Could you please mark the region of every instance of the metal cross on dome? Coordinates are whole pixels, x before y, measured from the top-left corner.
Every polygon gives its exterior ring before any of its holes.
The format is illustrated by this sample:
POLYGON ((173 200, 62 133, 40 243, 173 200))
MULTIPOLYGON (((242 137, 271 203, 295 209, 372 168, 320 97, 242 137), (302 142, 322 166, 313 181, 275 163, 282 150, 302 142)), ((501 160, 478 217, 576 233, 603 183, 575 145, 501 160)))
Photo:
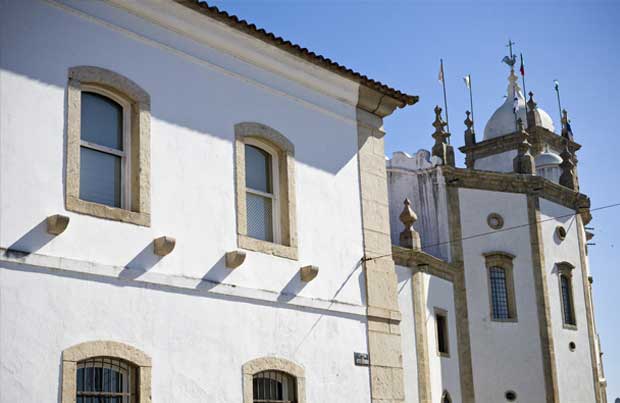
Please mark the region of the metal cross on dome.
POLYGON ((515 64, 516 64, 516 55, 513 54, 512 46, 516 44, 509 39, 509 43, 505 46, 509 48, 509 50, 510 56, 506 56, 501 60, 513 69, 515 64))

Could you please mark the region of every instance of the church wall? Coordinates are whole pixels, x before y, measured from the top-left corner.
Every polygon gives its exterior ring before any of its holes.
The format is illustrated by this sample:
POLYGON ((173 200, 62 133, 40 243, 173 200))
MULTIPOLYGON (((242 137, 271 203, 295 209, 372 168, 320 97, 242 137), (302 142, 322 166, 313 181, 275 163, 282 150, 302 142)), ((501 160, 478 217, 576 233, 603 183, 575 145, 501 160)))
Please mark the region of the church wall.
MULTIPOLYGON (((357 158, 358 141, 355 102, 351 106, 346 83, 339 98, 250 64, 207 45, 183 37, 104 2, 5 1, 0 16, 0 105, 0 168, 0 247, 30 252, 40 256, 45 273, 30 272, 26 264, 13 262, 8 269, 5 256, 0 257, 2 308, 0 319, 2 358, 11 363, 0 371, 0 389, 9 401, 48 401, 58 393, 60 351, 74 344, 95 339, 122 340, 152 354, 154 401, 240 401, 241 366, 246 360, 270 354, 282 355, 306 367, 308 401, 370 401, 368 368, 353 366, 353 352, 368 352, 365 319, 365 283, 360 265, 363 250, 357 158), (131 79, 150 94, 151 101, 151 226, 146 227, 67 212, 64 201, 67 69, 80 64, 107 68, 131 79), (295 166, 298 261, 247 250, 246 262, 233 271, 224 266, 224 253, 237 249, 234 179, 234 124, 241 122, 260 122, 284 134, 295 145, 295 166), (67 230, 55 238, 46 233, 46 216, 63 213, 71 218, 67 230), (176 238, 176 248, 162 259, 153 254, 153 239, 164 235, 176 238), (320 274, 310 283, 300 282, 299 268, 306 265, 319 266, 320 274), (100 266, 110 267, 113 276, 125 278, 121 283, 95 280, 100 266), (190 292, 160 291, 181 282, 192 283, 190 292), (329 313, 342 305, 354 313, 329 313), (220 296, 221 283, 227 284, 227 297, 220 296)), ((327 73, 318 68, 313 71, 320 82, 327 73)))
POLYGON ((60 393, 61 367, 61 351, 84 341, 109 340, 123 342, 143 351, 152 358, 152 402, 202 403, 207 402, 238 403, 242 401, 242 364, 259 357, 276 356, 290 360, 305 368, 306 402, 370 402, 368 367, 353 366, 353 351, 366 352, 365 316, 307 309, 281 304, 270 304, 232 297, 220 297, 199 289, 145 286, 130 280, 107 279, 99 276, 67 274, 31 266, 0 262, 0 355, 2 359, 0 386, 2 402, 56 402, 60 393))
POLYGON ((411 171, 395 168, 388 168, 388 192, 390 207, 390 222, 392 243, 398 245, 400 233, 404 228, 399 216, 403 208, 403 203, 406 197, 411 201, 411 207, 419 218, 414 224, 414 229, 419 232, 422 243, 422 249, 427 253, 444 260, 449 260, 449 244, 444 243, 449 237, 448 231, 447 208, 445 185, 445 180, 439 169, 426 169, 415 171, 411 171))
POLYGON ((418 381, 419 377, 417 363, 417 355, 415 333, 415 323, 413 303, 412 272, 410 268, 396 265, 396 270, 398 281, 398 302, 402 317, 400 325, 403 359, 403 372, 405 399, 405 403, 419 403, 419 398, 418 381))
POLYGON ((528 226, 467 239, 469 237, 494 231, 487 225, 487 216, 491 213, 500 214, 504 220, 504 228, 528 224, 528 218, 526 195, 468 189, 459 189, 464 258, 472 360, 476 401, 485 402, 504 401, 506 391, 511 390, 517 393, 518 401, 529 402, 544 401, 545 391, 537 310, 529 232, 528 226), (491 320, 487 270, 483 253, 497 251, 506 252, 515 256, 513 262, 513 273, 517 318, 517 322, 497 322, 491 320))
POLYGON ((479 170, 502 172, 513 172, 514 169, 513 164, 513 160, 517 153, 516 149, 508 151, 482 158, 477 159, 474 165, 474 169, 479 170))
POLYGON ((456 334, 456 322, 453 293, 453 286, 451 282, 429 275, 424 275, 425 285, 427 292, 426 318, 429 346, 429 357, 431 386, 433 401, 438 401, 446 390, 449 393, 453 402, 461 402, 459 365, 458 356, 458 348, 456 334), (436 308, 447 311, 449 344, 449 356, 440 356, 437 349, 437 335, 435 313, 436 308))
POLYGON ((546 267, 553 337, 558 378, 559 398, 561 402, 577 403, 595 402, 592 372, 592 364, 587 321, 582 270, 587 270, 581 266, 578 231, 582 231, 581 225, 574 215, 574 211, 545 199, 540 200, 542 236, 546 267), (567 262, 575 267, 572 271, 572 285, 577 328, 573 329, 567 328, 563 325, 559 278, 557 263, 567 262), (556 226, 563 226, 567 233, 566 238, 561 242, 556 233, 556 226), (574 342, 576 346, 575 351, 570 351, 569 342, 574 342))

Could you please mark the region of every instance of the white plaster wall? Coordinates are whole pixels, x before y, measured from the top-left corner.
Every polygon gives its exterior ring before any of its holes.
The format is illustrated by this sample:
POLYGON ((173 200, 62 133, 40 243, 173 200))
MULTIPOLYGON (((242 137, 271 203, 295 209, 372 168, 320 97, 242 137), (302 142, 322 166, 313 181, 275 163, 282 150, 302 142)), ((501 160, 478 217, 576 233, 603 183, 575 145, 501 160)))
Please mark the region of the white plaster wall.
POLYGON ((449 392, 453 402, 461 402, 460 378, 455 314, 452 283, 437 277, 425 274, 424 279, 426 294, 426 318, 429 347, 429 360, 432 400, 438 402, 444 391, 449 392), (435 307, 447 311, 449 343, 449 357, 440 356, 437 349, 437 336, 436 332, 435 307))
POLYGON ((344 103, 255 67, 102 3, 76 2, 79 7, 98 13, 95 17, 45 1, 3 2, 2 23, 2 90, 1 211, 0 246, 118 266, 126 265, 152 272, 215 280, 243 286, 278 291, 293 291, 309 297, 332 299, 339 289, 338 299, 356 304, 364 303, 358 263, 363 253, 356 154, 357 146, 355 110, 344 103), (151 139, 151 228, 140 227, 64 211, 65 99, 68 67, 77 65, 92 65, 107 68, 129 77, 150 93, 152 104, 151 139), (253 120, 271 126, 288 137, 296 147, 296 186, 299 262, 250 252, 242 269, 231 272, 223 267, 224 252, 236 249, 233 148, 234 123, 253 120), (42 222, 46 216, 60 212, 72 217, 67 231, 53 240, 44 236, 42 222), (175 252, 158 261, 151 252, 153 238, 164 235, 177 238, 175 252), (319 265, 321 272, 317 280, 303 287, 296 276, 300 265, 319 265), (131 27, 131 32, 109 25, 106 21, 117 21, 119 26, 131 27))
POLYGON ((588 270, 581 267, 578 232, 583 230, 577 223, 574 215, 574 211, 550 201, 541 198, 540 207, 541 211, 542 231, 545 259, 545 269, 547 278, 556 362, 558 370, 559 401, 570 403, 582 403, 595 402, 592 369, 588 331, 582 270, 588 270), (556 264, 564 261, 574 265, 572 280, 574 302, 577 326, 577 330, 568 329, 563 327, 561 297, 558 272, 556 264), (564 241, 560 241, 555 232, 557 225, 561 225, 567 230, 567 235, 564 241), (576 350, 571 352, 568 346, 570 342, 576 342, 576 350))
POLYGON ((352 312, 364 310, 364 279, 359 263, 363 250, 357 164, 357 133, 355 115, 345 81, 329 73, 313 71, 318 82, 328 75, 344 87, 340 98, 259 68, 198 41, 191 40, 103 2, 23 0, 1 2, 0 23, 0 134, 0 247, 33 252, 61 265, 53 270, 33 269, 21 264, 0 262, 0 347, 3 361, 0 376, 1 401, 53 401, 58 393, 60 352, 73 344, 94 339, 120 340, 148 352, 154 359, 153 401, 240 402, 241 365, 250 359, 271 354, 281 355, 306 367, 308 401, 369 401, 368 368, 353 366, 353 351, 367 352, 364 315, 333 312, 327 305, 348 306, 352 312), (64 210, 65 106, 68 67, 87 64, 110 69, 135 81, 151 95, 151 228, 142 227, 68 212, 64 210), (295 145, 298 261, 249 252, 245 263, 233 272, 223 267, 223 255, 237 248, 234 190, 233 126, 244 121, 261 122, 281 132, 295 145), (55 239, 45 233, 44 218, 61 212, 72 218, 66 231, 55 239), (178 239, 174 252, 160 260, 152 254, 152 240, 164 234, 178 239), (308 284, 300 282, 298 269, 309 264, 320 266, 320 276, 308 284), (118 275, 124 280, 100 279, 101 265, 124 268, 118 275), (195 290, 184 291, 168 286, 182 280, 195 283, 195 290), (213 282, 229 284, 229 297, 212 291, 213 282), (139 284, 147 277, 168 285, 139 284), (270 303, 259 295, 278 295, 270 303), (292 304, 298 294, 305 302, 292 304), (308 308, 322 302, 323 309, 308 308))
POLYGON ((398 301, 402 319, 400 325, 403 361, 405 400, 406 403, 419 403, 418 375, 416 341, 415 334, 415 327, 413 301, 413 294, 411 270, 407 267, 395 265, 398 282, 398 301))
POLYGON ((404 206, 403 202, 407 197, 411 202, 411 206, 418 218, 413 227, 418 231, 421 237, 422 249, 427 253, 444 260, 449 260, 449 246, 446 242, 449 238, 449 231, 447 215, 447 204, 445 180, 439 169, 407 170, 395 166, 388 161, 388 192, 390 216, 391 239, 393 244, 399 245, 399 234, 405 228, 399 218, 404 206))
POLYGON ((517 392, 519 402, 539 402, 544 400, 545 392, 532 261, 528 223, 526 195, 467 189, 459 189, 462 233, 463 239, 492 231, 486 223, 487 215, 494 212, 503 216, 505 228, 526 225, 520 228, 464 240, 463 246, 472 359, 475 394, 478 402, 505 402, 504 394, 508 389, 517 392), (495 322, 490 320, 490 307, 487 274, 483 253, 494 251, 507 252, 516 256, 513 262, 514 282, 518 322, 495 322))
POLYGON ((217 403, 238 403, 242 401, 242 365, 252 359, 265 356, 278 356, 295 362, 305 368, 307 402, 369 402, 368 368, 354 366, 353 351, 366 352, 365 317, 330 314, 279 305, 263 304, 241 299, 218 298, 199 290, 180 291, 169 287, 143 287, 129 281, 107 280, 93 276, 76 277, 30 266, 2 263, 0 267, 0 355, 3 359, 0 374, 0 402, 59 402, 61 372, 61 351, 86 340, 116 340, 143 350, 152 358, 152 402, 217 403))
POLYGON ((512 150, 501 153, 482 158, 477 159, 474 164, 474 169, 479 170, 489 171, 504 172, 513 172, 513 159, 517 154, 517 150, 512 150))

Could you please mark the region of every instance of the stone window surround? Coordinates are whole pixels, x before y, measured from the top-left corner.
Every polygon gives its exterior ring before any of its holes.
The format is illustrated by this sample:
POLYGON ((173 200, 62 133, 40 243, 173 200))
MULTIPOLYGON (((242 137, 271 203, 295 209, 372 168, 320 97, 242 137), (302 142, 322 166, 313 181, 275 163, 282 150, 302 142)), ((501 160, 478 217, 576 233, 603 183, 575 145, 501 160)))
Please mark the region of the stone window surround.
POLYGON ((242 368, 243 378, 243 403, 253 403, 253 376, 258 373, 269 370, 276 371, 280 371, 295 377, 297 399, 297 403, 306 403, 305 388, 305 373, 304 368, 293 362, 279 357, 261 357, 250 361, 244 364, 242 368))
POLYGON ((495 251, 482 254, 485 259, 487 283, 488 283, 489 310, 490 316, 490 320, 494 322, 518 322, 515 291, 514 286, 513 260, 515 256, 506 252, 495 251), (509 319, 497 319, 493 318, 493 304, 492 300, 490 275, 492 267, 498 267, 504 269, 505 273, 506 283, 508 297, 509 319))
POLYGON ((91 341, 78 344, 68 348, 62 352, 62 370, 61 403, 76 403, 77 385, 76 379, 77 373, 77 366, 78 362, 91 358, 98 357, 108 357, 121 359, 130 363, 138 368, 138 385, 139 395, 136 403, 151 403, 151 371, 152 365, 151 358, 143 352, 136 348, 123 343, 112 341, 91 341))
POLYGON ((242 122, 234 125, 235 137, 235 175, 236 197, 237 233, 238 244, 240 248, 269 254, 294 260, 298 260, 296 221, 295 179, 294 164, 294 145, 283 135, 271 127, 255 122, 242 122), (278 207, 279 217, 274 217, 278 222, 280 243, 270 242, 252 238, 247 235, 247 224, 245 170, 245 150, 246 138, 254 141, 263 142, 277 150, 279 171, 277 176, 279 183, 278 207))
POLYGON ((435 329, 436 351, 438 356, 448 358, 450 357, 450 343, 449 330, 448 311, 444 309, 438 307, 434 307, 433 309, 435 320, 435 329), (439 330, 438 323, 436 319, 438 315, 445 317, 444 318, 444 323, 445 327, 443 331, 446 344, 446 352, 441 352, 439 349, 439 330))
POLYGON ((109 70, 93 66, 77 66, 69 68, 67 94, 67 134, 65 202, 67 210, 106 219, 131 223, 143 226, 150 226, 150 95, 128 78, 109 70), (131 128, 130 151, 131 171, 128 175, 129 179, 130 199, 129 208, 118 208, 79 199, 80 188, 81 100, 82 86, 93 88, 101 87, 102 92, 110 92, 125 100, 130 104, 131 128))
POLYGON ((558 276, 558 286, 563 327, 564 328, 570 330, 577 330, 577 317, 575 308, 575 304, 573 286, 573 271, 576 267, 570 263, 566 262, 560 262, 556 264, 558 276), (566 276, 569 282, 570 295, 569 297, 572 303, 572 308, 574 320, 575 324, 569 324, 565 322, 564 311, 564 302, 562 292, 562 287, 561 280, 562 276, 566 276))

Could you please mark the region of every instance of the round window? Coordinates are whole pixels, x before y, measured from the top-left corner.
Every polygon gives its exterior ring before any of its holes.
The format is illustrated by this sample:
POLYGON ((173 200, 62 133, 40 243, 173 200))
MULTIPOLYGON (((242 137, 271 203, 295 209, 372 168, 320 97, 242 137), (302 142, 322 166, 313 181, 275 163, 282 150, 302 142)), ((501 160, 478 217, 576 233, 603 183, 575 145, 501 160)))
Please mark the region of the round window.
POLYGON ((565 228, 562 226, 557 226, 556 229, 556 233, 559 240, 563 241, 566 237, 567 233, 565 228))
POLYGON ((576 350, 576 346, 575 342, 572 342, 572 340, 569 344, 569 349, 570 351, 574 351, 576 350))
POLYGON ((516 401, 517 396, 515 392, 513 391, 507 391, 505 394, 505 396, 507 400, 513 402, 511 401, 516 401))
POLYGON ((496 213, 492 213, 488 215, 487 219, 487 223, 489 227, 496 230, 501 229, 504 225, 504 221, 502 216, 496 213))

